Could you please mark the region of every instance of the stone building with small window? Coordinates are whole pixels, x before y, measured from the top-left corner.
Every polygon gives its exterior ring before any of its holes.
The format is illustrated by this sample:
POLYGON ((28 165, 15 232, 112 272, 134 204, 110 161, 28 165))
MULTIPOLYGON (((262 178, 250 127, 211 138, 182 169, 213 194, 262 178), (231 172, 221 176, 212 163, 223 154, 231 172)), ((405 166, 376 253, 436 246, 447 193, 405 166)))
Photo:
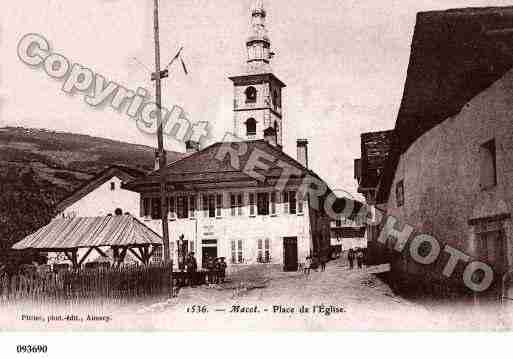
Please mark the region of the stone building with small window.
MULTIPOLYGON (((418 264, 409 257, 408 246, 400 253, 373 240, 372 246, 381 247, 381 261, 390 261, 394 272, 405 274, 416 282, 461 280, 463 269, 472 260, 484 261, 493 267, 495 275, 494 289, 501 285, 502 277, 513 267, 513 226, 511 215, 513 207, 513 41, 511 34, 513 19, 513 7, 498 8, 472 8, 427 12, 418 14, 403 97, 394 132, 395 139, 385 161, 384 170, 373 184, 375 191, 374 203, 388 215, 397 218, 397 230, 403 231, 406 224, 414 228, 414 233, 430 234, 440 242, 442 253, 436 261, 429 265, 418 264), (469 256, 459 261, 451 277, 442 275, 449 255, 442 250, 446 244, 469 256)), ((360 177, 358 182, 364 182, 368 179, 360 177)))
POLYGON ((324 251, 329 251, 330 241, 330 222, 322 207, 324 197, 331 192, 326 184, 308 166, 308 140, 297 140, 297 160, 282 151, 283 135, 281 97, 285 84, 272 73, 270 63, 273 54, 270 50, 270 41, 265 26, 266 12, 261 1, 256 1, 251 9, 252 33, 246 43, 248 57, 244 72, 240 75, 229 77, 234 86, 234 108, 233 139, 216 143, 162 169, 124 185, 125 189, 140 193, 140 216, 142 221, 158 233, 162 232, 159 180, 163 171, 166 179, 166 195, 167 219, 169 223, 171 256, 181 268, 186 253, 195 252, 200 267, 205 265, 208 257, 225 257, 230 268, 247 265, 274 264, 286 270, 296 270, 307 255, 318 255, 324 251), (306 194, 304 183, 312 180, 325 188, 325 194, 312 196, 306 194))

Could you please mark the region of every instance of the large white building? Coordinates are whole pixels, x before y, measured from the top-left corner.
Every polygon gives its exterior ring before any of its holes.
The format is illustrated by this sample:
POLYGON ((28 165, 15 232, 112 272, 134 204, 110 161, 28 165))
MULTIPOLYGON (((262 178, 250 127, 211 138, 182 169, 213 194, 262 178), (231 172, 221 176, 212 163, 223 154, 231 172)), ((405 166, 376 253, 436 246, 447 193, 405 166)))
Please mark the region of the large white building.
POLYGON ((162 233, 160 188, 158 183, 163 170, 166 178, 168 216, 172 257, 180 264, 185 253, 195 251, 200 266, 205 264, 207 257, 226 257, 229 267, 265 263, 280 265, 286 270, 296 270, 299 262, 303 262, 307 255, 319 255, 330 248, 330 221, 323 209, 323 201, 331 191, 320 178, 308 168, 308 140, 297 140, 297 161, 282 151, 283 136, 282 90, 286 85, 271 72, 270 61, 273 55, 265 26, 266 12, 261 1, 256 1, 251 9, 252 33, 246 44, 248 53, 247 68, 243 74, 230 77, 234 85, 234 141, 216 143, 160 170, 125 184, 124 188, 140 193, 140 216, 144 223, 157 232, 162 233), (314 196, 304 194, 304 184, 309 181, 320 183, 326 188, 326 193, 314 196))

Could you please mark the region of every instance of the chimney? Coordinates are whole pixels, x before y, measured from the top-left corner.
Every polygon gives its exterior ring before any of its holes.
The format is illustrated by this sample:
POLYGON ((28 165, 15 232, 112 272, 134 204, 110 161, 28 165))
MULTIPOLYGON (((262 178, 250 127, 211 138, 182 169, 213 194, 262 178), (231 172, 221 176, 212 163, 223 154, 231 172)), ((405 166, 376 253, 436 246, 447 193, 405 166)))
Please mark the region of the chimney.
POLYGON ((277 146, 277 139, 276 130, 272 127, 268 127, 268 128, 264 130, 264 140, 269 144, 273 146, 277 146))
POLYGON ((158 150, 155 150, 155 155, 154 170, 157 171, 159 170, 160 166, 159 154, 158 150))
POLYGON ((190 154, 199 151, 200 146, 199 142, 189 140, 185 142, 186 146, 186 153, 190 154))
POLYGON ((306 168, 308 168, 308 140, 304 139, 298 139, 297 142, 297 158, 298 162, 304 166, 306 168))

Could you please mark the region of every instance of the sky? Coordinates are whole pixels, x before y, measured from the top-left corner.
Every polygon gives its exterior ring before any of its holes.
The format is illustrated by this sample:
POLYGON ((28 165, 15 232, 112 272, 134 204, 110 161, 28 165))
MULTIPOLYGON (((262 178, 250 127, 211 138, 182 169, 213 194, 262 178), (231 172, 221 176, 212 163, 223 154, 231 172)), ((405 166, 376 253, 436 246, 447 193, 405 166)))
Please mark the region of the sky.
MULTIPOLYGON (((417 12, 471 6, 511 6, 511 1, 445 0, 389 0, 385 1, 351 0, 266 0, 267 26, 275 55, 272 65, 274 72, 287 86, 283 95, 284 121, 284 151, 295 157, 297 138, 309 139, 309 164, 333 189, 342 190, 356 195, 353 161, 360 156, 360 133, 393 128, 401 99, 409 58, 411 41, 417 12)), ((34 69, 21 62, 17 55, 17 44, 26 33, 38 33, 48 39, 52 50, 129 89, 146 88, 153 92, 149 69, 154 68, 153 25, 153 0, 90 0, 86 1, 42 0, 18 0, 3 4, 0 19, 0 126, 23 126, 86 134, 146 145, 156 146, 156 138, 141 131, 127 115, 108 107, 94 108, 85 103, 83 93, 67 94, 61 90, 62 81, 50 78, 42 69, 34 69)), ((167 64, 180 46, 184 46, 183 57, 190 71, 187 77, 179 67, 171 68, 171 77, 163 82, 163 105, 170 108, 177 104, 186 111, 192 122, 209 121, 212 137, 210 142, 221 141, 225 132, 232 130, 233 85, 227 76, 239 74, 245 61, 245 40, 249 33, 251 0, 162 0, 160 6, 161 61, 167 64)), ((184 151, 184 145, 166 138, 166 149, 184 151)))

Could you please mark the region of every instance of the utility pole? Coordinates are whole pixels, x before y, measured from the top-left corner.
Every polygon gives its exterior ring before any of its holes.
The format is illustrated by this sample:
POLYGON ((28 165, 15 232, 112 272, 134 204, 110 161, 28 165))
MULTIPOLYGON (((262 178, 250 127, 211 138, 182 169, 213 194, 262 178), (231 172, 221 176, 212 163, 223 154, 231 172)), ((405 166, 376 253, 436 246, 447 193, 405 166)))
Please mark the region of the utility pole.
POLYGON ((168 222, 168 206, 166 194, 166 178, 164 170, 166 166, 166 153, 164 149, 163 134, 162 112, 161 111, 162 104, 161 81, 160 56, 159 31, 159 21, 158 16, 159 4, 158 0, 154 0, 154 31, 155 53, 155 74, 154 74, 156 86, 157 122, 158 127, 157 131, 160 179, 161 218, 162 224, 164 263, 169 264, 171 260, 170 255, 169 229, 168 222))

